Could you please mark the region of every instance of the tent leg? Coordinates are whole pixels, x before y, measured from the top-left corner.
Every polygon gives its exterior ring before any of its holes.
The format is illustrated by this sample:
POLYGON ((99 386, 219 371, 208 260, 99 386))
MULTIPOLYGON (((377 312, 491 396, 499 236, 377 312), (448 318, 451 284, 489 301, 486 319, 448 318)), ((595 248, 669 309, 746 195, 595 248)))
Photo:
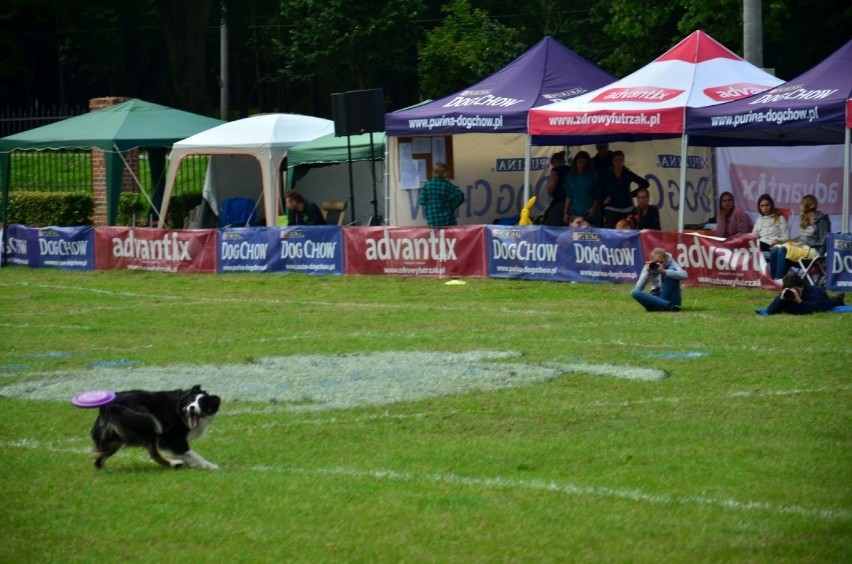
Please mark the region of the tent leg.
POLYGON ((684 233, 685 202, 685 197, 687 178, 688 137, 685 133, 682 137, 680 166, 679 189, 678 227, 678 233, 684 233))
POLYGON ((522 206, 525 205, 529 201, 531 189, 530 184, 531 150, 531 137, 528 133, 525 140, 525 155, 524 178, 523 197, 522 206))
POLYGON ((844 157, 844 162, 843 201, 842 214, 843 212, 842 225, 842 233, 846 234, 850 233, 849 225, 850 187, 850 135, 852 130, 846 127, 845 132, 844 157))

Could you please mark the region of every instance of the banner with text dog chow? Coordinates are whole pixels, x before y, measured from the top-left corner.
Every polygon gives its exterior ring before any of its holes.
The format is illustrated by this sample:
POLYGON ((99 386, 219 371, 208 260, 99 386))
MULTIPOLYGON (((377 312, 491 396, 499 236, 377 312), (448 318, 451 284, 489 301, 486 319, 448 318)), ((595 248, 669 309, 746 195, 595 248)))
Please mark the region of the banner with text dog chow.
POLYGON ((488 277, 580 282, 613 282, 624 283, 635 282, 644 264, 639 231, 628 230, 554 228, 539 226, 502 226, 488 225, 487 229, 488 277))
POLYGON ((66 270, 92 270, 94 266, 94 228, 90 226, 74 227, 54 227, 32 228, 11 223, 6 230, 5 247, 3 254, 4 264, 44 268, 56 268, 66 270))
POLYGON ((830 234, 828 241, 827 260, 826 264, 827 276, 827 285, 830 290, 841 292, 848 292, 852 291, 852 234, 830 234))
POLYGON ((335 226, 309 226, 303 227, 224 228, 218 231, 218 273, 241 272, 298 272, 308 274, 343 274, 343 259, 342 230, 335 226))

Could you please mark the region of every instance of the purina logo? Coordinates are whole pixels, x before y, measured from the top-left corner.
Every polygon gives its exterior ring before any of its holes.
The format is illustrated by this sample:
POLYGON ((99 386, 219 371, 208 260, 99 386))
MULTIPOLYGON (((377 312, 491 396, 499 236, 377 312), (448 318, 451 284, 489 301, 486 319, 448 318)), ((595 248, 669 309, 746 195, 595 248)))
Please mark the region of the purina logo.
POLYGON ((748 83, 736 83, 725 85, 712 87, 704 89, 704 94, 715 101, 732 101, 759 93, 767 90, 768 86, 748 83))
POLYGON ((647 102, 664 102, 676 97, 684 92, 684 90, 649 86, 636 86, 638 87, 618 88, 612 88, 604 91, 590 101, 595 102, 643 101, 647 102))

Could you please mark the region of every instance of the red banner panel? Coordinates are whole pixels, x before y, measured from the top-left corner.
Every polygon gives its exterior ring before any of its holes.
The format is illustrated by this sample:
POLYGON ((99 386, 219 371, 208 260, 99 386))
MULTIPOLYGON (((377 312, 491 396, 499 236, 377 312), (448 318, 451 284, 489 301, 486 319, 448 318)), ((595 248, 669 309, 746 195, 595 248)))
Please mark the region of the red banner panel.
POLYGON ((166 230, 147 228, 108 227, 95 227, 95 270, 123 269, 176 272, 216 272, 217 245, 216 230, 166 230))
POLYGON ((727 239, 688 233, 683 234, 650 230, 644 230, 640 233, 644 256, 648 256, 653 248, 661 247, 671 254, 680 266, 687 270, 688 278, 683 281, 683 285, 698 285, 763 288, 769 290, 775 290, 780 286, 768 275, 767 264, 760 250, 757 237, 751 234, 745 234, 727 239))
POLYGON ((486 277, 485 244, 485 225, 440 228, 436 229, 425 227, 350 227, 344 229, 345 274, 426 277, 486 277))

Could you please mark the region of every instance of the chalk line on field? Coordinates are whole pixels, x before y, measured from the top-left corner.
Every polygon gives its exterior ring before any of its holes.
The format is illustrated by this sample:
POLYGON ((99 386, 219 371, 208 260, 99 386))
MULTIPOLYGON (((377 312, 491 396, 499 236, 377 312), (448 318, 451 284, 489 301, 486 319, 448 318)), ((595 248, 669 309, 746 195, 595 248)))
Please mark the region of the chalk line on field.
MULTIPOLYGON (((450 473, 413 473, 382 469, 361 470, 339 466, 328 468, 294 468, 256 465, 247 467, 240 466, 222 467, 223 471, 233 471, 247 470, 251 472, 309 475, 340 476, 362 480, 377 480, 428 484, 432 483, 487 488, 549 492, 582 497, 623 499, 643 503, 659 505, 667 504, 708 506, 739 511, 761 511, 769 513, 796 515, 827 520, 847 520, 852 518, 852 511, 843 509, 810 508, 797 505, 778 505, 762 502, 715 498, 704 496, 677 496, 645 492, 640 490, 599 486, 587 486, 553 480, 520 480, 497 476, 487 477, 462 476, 450 473)), ((17 449, 37 450, 78 455, 91 452, 90 449, 63 447, 30 439, 21 439, 14 441, 0 442, 0 449, 17 449)), ((139 455, 138 460, 145 458, 139 455)))
POLYGON ((586 497, 615 498, 655 504, 703 505, 738 510, 755 510, 783 514, 792 514, 825 519, 849 519, 852 515, 852 511, 837 509, 809 508, 796 505, 779 506, 763 502, 741 501, 730 499, 719 499, 702 496, 688 496, 680 497, 663 494, 653 494, 638 490, 596 486, 586 486, 550 480, 522 480, 499 477, 477 477, 461 476, 449 473, 433 474, 420 474, 387 470, 373 470, 365 471, 342 467, 310 469, 298 468, 280 468, 264 466, 253 466, 248 469, 252 471, 265 472, 342 476, 358 479, 369 479, 421 483, 434 483, 491 488, 529 490, 553 492, 586 497))

